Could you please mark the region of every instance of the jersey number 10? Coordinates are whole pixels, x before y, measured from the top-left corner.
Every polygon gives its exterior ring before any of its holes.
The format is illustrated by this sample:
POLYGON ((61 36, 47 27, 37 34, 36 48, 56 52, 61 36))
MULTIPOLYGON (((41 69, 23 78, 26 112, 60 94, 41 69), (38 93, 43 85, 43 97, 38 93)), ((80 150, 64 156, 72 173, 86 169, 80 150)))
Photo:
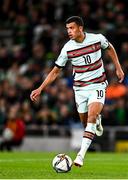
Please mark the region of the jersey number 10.
POLYGON ((91 64, 91 58, 88 54, 85 58, 85 56, 83 56, 85 63, 86 64, 91 64))

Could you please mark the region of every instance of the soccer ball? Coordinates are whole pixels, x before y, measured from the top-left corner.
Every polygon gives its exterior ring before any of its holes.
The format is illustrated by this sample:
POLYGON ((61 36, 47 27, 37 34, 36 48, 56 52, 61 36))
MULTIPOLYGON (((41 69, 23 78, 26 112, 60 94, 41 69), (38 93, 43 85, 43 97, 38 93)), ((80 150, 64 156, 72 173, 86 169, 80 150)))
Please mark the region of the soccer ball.
POLYGON ((59 155, 55 156, 52 162, 52 165, 55 171, 59 173, 66 172, 70 171, 71 169, 72 164, 72 160, 68 155, 64 154, 57 154, 59 155))

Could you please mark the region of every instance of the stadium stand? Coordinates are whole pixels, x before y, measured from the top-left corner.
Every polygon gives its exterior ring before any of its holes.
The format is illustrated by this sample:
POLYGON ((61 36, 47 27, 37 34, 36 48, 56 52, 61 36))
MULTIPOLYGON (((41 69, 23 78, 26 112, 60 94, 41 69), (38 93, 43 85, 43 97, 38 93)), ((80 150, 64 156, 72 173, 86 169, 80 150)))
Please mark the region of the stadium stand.
MULTIPOLYGON (((126 0, 97 0, 93 1, 85 0, 72 0, 68 1, 64 0, 58 0, 54 1, 50 0, 27 0, 29 1, 21 0, 2 0, 0 3, 0 81, 0 124, 2 128, 7 119, 7 115, 11 108, 17 108, 18 117, 22 118, 28 130, 30 126, 34 128, 40 130, 40 126, 47 127, 56 127, 65 126, 71 127, 79 124, 79 120, 74 101, 74 95, 72 89, 72 70, 70 65, 68 64, 61 74, 61 78, 56 80, 53 84, 48 87, 37 102, 33 103, 29 98, 31 90, 38 86, 52 68, 62 46, 67 40, 67 36, 64 25, 65 19, 71 15, 79 15, 84 19, 86 31, 102 33, 112 42, 116 49, 121 63, 126 74, 125 79, 122 85, 123 89, 119 89, 119 92, 123 90, 123 93, 118 93, 117 97, 108 96, 112 94, 113 88, 116 82, 113 65, 106 55, 104 53, 104 62, 108 80, 110 85, 108 91, 106 99, 106 103, 102 114, 104 126, 123 126, 128 125, 128 77, 127 73, 128 65, 128 18, 126 0)), ((54 131, 48 133, 58 133, 54 131)))

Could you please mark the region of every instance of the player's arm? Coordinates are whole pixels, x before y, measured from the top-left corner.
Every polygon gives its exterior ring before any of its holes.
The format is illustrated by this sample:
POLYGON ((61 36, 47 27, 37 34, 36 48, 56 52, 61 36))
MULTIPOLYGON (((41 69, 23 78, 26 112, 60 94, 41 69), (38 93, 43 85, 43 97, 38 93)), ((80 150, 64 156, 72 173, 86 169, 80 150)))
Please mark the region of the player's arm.
POLYGON ((116 70, 117 77, 119 78, 119 82, 121 83, 123 81, 124 77, 124 73, 121 67, 117 54, 115 50, 115 49, 111 43, 109 43, 109 46, 106 50, 106 52, 113 62, 115 66, 116 70))
POLYGON ((36 101, 39 96, 43 90, 44 90, 46 86, 50 84, 56 79, 60 72, 62 68, 60 68, 56 66, 51 70, 51 71, 46 78, 38 88, 32 91, 30 97, 32 101, 36 101))

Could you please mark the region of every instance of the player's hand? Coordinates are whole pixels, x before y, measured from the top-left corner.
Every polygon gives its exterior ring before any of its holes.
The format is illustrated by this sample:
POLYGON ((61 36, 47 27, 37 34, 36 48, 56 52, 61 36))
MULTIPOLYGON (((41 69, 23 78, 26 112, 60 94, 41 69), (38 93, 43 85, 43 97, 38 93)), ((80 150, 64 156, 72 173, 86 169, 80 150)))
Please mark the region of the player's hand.
POLYGON ((116 73, 120 83, 124 80, 124 73, 122 69, 118 69, 117 71, 116 69, 116 73))
POLYGON ((38 88, 34 90, 33 90, 30 95, 30 99, 33 101, 36 101, 40 95, 41 94, 41 90, 42 89, 38 88))

